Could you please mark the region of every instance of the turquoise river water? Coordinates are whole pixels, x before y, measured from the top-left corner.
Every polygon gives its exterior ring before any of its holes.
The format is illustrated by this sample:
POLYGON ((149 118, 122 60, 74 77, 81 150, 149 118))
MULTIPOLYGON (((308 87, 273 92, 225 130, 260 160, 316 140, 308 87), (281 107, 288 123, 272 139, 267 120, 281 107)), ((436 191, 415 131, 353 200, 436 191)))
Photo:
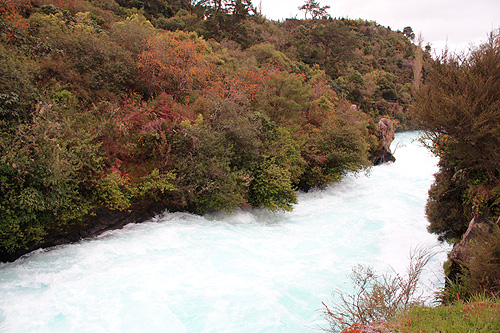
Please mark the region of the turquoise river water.
POLYGON ((327 327, 321 314, 322 302, 331 303, 335 288, 349 288, 347 275, 357 263, 373 265, 376 270, 404 273, 410 250, 418 246, 436 247, 440 253, 433 258, 422 278, 423 292, 430 295, 443 284, 442 264, 446 256, 446 246, 438 244, 436 237, 427 233, 424 209, 428 190, 436 170, 437 159, 412 139, 417 137, 416 131, 397 135, 392 146, 397 162, 372 168, 368 174, 352 175, 324 190, 299 195, 299 202, 290 213, 272 213, 261 210, 240 210, 230 214, 218 214, 201 217, 185 213, 166 213, 142 224, 129 225, 122 229, 106 233, 95 239, 35 252, 12 263, 0 264, 0 332, 316 332, 319 327, 327 327))

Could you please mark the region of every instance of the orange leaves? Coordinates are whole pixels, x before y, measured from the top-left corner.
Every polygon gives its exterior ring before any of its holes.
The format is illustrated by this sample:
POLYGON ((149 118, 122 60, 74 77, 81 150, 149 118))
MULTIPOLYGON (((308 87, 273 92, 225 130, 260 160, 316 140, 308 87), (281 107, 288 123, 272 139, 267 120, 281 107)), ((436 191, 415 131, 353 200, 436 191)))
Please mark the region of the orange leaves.
POLYGON ((244 104, 250 101, 254 101, 257 95, 265 86, 267 84, 268 78, 263 71, 254 71, 242 70, 230 76, 223 75, 219 80, 213 82, 207 91, 210 94, 222 99, 228 99, 239 103, 244 104))
POLYGON ((23 21, 21 13, 31 8, 31 0, 0 0, 0 15, 2 19, 19 28, 26 29, 28 24, 23 21))
POLYGON ((249 102, 256 101, 259 94, 273 85, 272 78, 279 75, 286 77, 293 77, 301 81, 305 81, 305 76, 301 74, 290 73, 282 70, 270 63, 269 64, 258 69, 254 70, 242 70, 231 75, 226 75, 222 74, 218 80, 212 82, 207 92, 222 99, 228 99, 243 104, 249 102))
POLYGON ((177 97, 182 97, 193 91, 208 85, 210 79, 213 75, 213 64, 210 60, 211 49, 206 42, 193 33, 190 34, 178 31, 174 33, 166 33, 157 35, 148 39, 146 43, 146 50, 139 55, 138 64, 140 71, 144 78, 150 82, 154 93, 158 94, 164 92, 169 93, 177 97))

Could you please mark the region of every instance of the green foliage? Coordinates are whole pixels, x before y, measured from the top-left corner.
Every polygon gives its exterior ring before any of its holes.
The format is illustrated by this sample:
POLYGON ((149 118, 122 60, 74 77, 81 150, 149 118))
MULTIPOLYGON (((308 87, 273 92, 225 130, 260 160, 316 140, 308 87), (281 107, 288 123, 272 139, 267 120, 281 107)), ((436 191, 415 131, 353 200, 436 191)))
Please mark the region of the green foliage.
POLYGON ((0 10, 12 14, 9 19, 0 19, 0 251, 13 252, 42 243, 45 236, 86 227, 88 220, 110 210, 133 211, 155 206, 201 213, 244 206, 257 206, 277 210, 290 210, 296 202, 296 188, 307 189, 341 179, 346 173, 363 170, 367 164, 366 155, 372 145, 367 117, 363 113, 405 115, 404 105, 412 100, 411 78, 412 48, 400 33, 392 33, 370 21, 323 18, 317 15, 315 20, 272 22, 258 14, 251 1, 184 1, 92 0, 56 1, 40 0, 0 10))
POLYGON ((129 208, 131 204, 130 200, 131 198, 131 190, 127 180, 122 177, 118 172, 112 172, 106 175, 105 175, 97 182, 96 187, 97 192, 96 196, 98 201, 105 207, 115 210, 123 210, 129 208))
POLYGON ((441 235, 443 239, 451 240, 459 238, 465 230, 465 220, 475 214, 477 209, 498 215, 498 209, 494 204, 497 195, 491 191, 500 185, 500 157, 498 149, 500 142, 500 110, 498 101, 500 97, 499 91, 500 71, 500 40, 497 35, 486 45, 481 46, 464 58, 450 56, 437 61, 420 92, 416 104, 415 113, 421 125, 427 132, 432 143, 431 150, 440 157, 440 172, 436 177, 436 181, 431 190, 427 211, 431 225, 428 229, 441 235), (481 191, 473 190, 479 186, 481 191))
POLYGON ((202 0, 197 2, 195 9, 199 16, 206 17, 203 21, 203 26, 202 35, 208 39, 212 38, 218 41, 225 39, 229 39, 237 41, 240 45, 247 46, 251 43, 245 23, 246 19, 250 19, 251 15, 255 10, 250 0, 220 1, 202 0))
POLYGON ((29 117, 35 106, 38 94, 35 82, 35 77, 38 71, 38 65, 31 57, 21 50, 8 45, 0 44, 0 119, 10 119, 10 120, 29 117))
POLYGON ((120 21, 113 24, 111 28, 110 36, 112 40, 126 49, 136 55, 144 51, 146 47, 146 40, 154 35, 156 32, 151 23, 143 16, 139 14, 134 14, 126 19, 125 21, 120 21))
POLYGON ((311 106, 310 100, 311 96, 311 87, 304 83, 304 76, 280 72, 278 73, 269 72, 268 76, 269 80, 266 89, 262 89, 257 97, 258 108, 273 121, 280 124, 295 125, 305 122, 305 117, 307 112, 311 106))
POLYGON ((247 172, 251 169, 251 165, 259 158, 264 145, 259 135, 260 130, 259 117, 252 115, 246 108, 231 101, 215 101, 210 107, 206 118, 213 130, 224 135, 226 141, 230 143, 232 148, 231 167, 240 170, 247 172))
POLYGON ((481 233, 467 249, 467 256, 463 264, 463 272, 459 278, 459 290, 455 293, 449 291, 449 298, 454 297, 465 300, 478 293, 481 293, 490 298, 498 297, 500 294, 500 227, 496 224, 492 224, 489 231, 481 233))
MULTIPOLYGON (((293 60, 298 60, 310 65, 317 64, 325 71, 339 96, 347 98, 350 102, 355 104, 366 113, 375 118, 381 115, 389 115, 400 122, 400 128, 409 128, 413 127, 407 114, 410 105, 413 100, 413 90, 400 90, 407 84, 411 84, 414 78, 415 58, 416 47, 400 32, 394 32, 371 21, 342 19, 303 20, 289 19, 279 25, 293 34, 285 41, 273 41, 273 45, 279 45, 278 49, 293 60), (372 74, 385 80, 375 82, 372 74), (378 71, 385 75, 377 75, 378 71)), ((428 54, 423 54, 420 62, 424 75, 430 59, 428 54)))
POLYGON ((310 138, 305 144, 303 152, 303 156, 307 163, 307 167, 304 174, 301 178, 300 187, 307 190, 312 187, 319 187, 326 183, 338 181, 349 172, 357 172, 361 171, 369 166, 368 157, 369 146, 368 143, 369 138, 363 118, 359 113, 345 104, 339 107, 338 113, 332 115, 324 122, 320 128, 314 129, 310 138))
POLYGON ((215 132, 206 122, 202 121, 187 127, 184 131, 184 135, 177 143, 175 151, 175 168, 180 176, 178 187, 185 203, 185 208, 196 213, 203 213, 220 210, 231 210, 244 203, 243 194, 238 174, 232 170, 230 166, 232 154, 231 146, 221 133, 215 132))
POLYGON ((175 174, 169 172, 165 173, 161 173, 156 167, 151 173, 144 177, 138 185, 136 191, 138 197, 142 197, 150 199, 156 200, 160 197, 168 192, 176 190, 174 183, 176 178, 175 174))
POLYGON ((151 0, 146 1, 142 0, 115 0, 119 5, 128 8, 134 8, 143 10, 149 17, 169 17, 176 13, 179 9, 184 8, 189 8, 191 2, 183 0, 173 1, 151 0))
POLYGON ((257 169, 254 174, 255 175, 250 185, 250 202, 255 206, 265 207, 273 211, 281 210, 288 211, 292 210, 293 204, 297 203, 297 197, 292 185, 290 172, 284 168, 275 164, 271 161, 266 162, 257 169))
POLYGON ((135 89, 136 65, 131 55, 109 39, 106 35, 90 33, 86 30, 81 30, 72 34, 73 39, 68 39, 61 48, 73 59, 74 67, 86 80, 90 88, 94 90, 107 90, 114 93, 118 93, 135 89))
POLYGON ((428 231, 438 235, 441 241, 447 240, 450 241, 459 240, 467 229, 470 219, 463 202, 467 187, 466 182, 459 177, 454 177, 456 172, 453 168, 447 167, 444 159, 439 162, 440 170, 435 175, 435 180, 429 191, 429 195, 426 207, 426 215, 429 222, 428 231))
POLYGON ((197 15, 188 11, 184 9, 180 9, 173 17, 167 18, 160 18, 155 21, 155 26, 162 29, 172 31, 180 30, 187 31, 196 31, 196 28, 200 20, 197 15))
POLYGON ((367 157, 367 146, 362 135, 358 132, 362 129, 357 124, 349 123, 346 119, 334 118, 330 122, 326 123, 321 134, 320 145, 322 151, 326 153, 327 161, 325 165, 327 169, 327 174, 337 181, 348 172, 358 171, 364 166, 368 166, 367 157))
POLYGON ((36 225, 22 226, 22 227, 18 224, 12 223, 0 225, 0 249, 8 253, 12 253, 20 249, 27 249, 29 245, 35 242, 39 243, 43 241, 44 237, 47 233, 46 229, 40 224, 36 225))
POLYGON ((102 160, 99 151, 99 143, 95 141, 96 133, 76 126, 90 124, 89 114, 83 115, 65 113, 71 111, 57 108, 49 105, 39 107, 37 115, 29 126, 22 124, 15 128, 2 130, 0 150, 2 167, 0 181, 2 216, 0 224, 6 238, 0 241, 1 246, 9 251, 13 251, 32 242, 39 242, 47 230, 73 220, 79 220, 91 212, 92 200, 89 186, 92 180, 99 172, 102 160), (13 243, 9 230, 18 230, 22 236, 19 242, 13 243))

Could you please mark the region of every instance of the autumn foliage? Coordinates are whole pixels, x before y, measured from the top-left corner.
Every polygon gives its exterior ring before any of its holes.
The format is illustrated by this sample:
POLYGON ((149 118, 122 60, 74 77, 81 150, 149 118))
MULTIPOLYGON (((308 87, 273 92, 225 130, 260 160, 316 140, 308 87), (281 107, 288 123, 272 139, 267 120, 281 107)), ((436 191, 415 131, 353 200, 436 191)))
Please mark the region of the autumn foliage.
MULTIPOLYGON (((18 253, 37 247, 49 235, 86 229, 94 218, 116 212, 151 212, 166 209, 201 213, 245 207, 262 207, 274 210, 291 210, 296 202, 298 189, 307 190, 340 180, 347 172, 359 172, 369 166, 368 155, 376 148, 371 117, 379 116, 379 111, 352 107, 346 87, 382 97, 396 94, 404 79, 383 70, 374 71, 373 61, 352 71, 351 65, 333 70, 334 60, 344 59, 332 43, 321 46, 325 61, 315 63, 308 50, 317 55, 314 38, 340 27, 332 20, 325 20, 323 28, 310 26, 320 22, 291 21, 283 24, 266 20, 257 14, 250 1, 232 2, 154 2, 102 1, 0 0, 0 74, 0 253, 18 253)), ((412 49, 401 37, 399 55, 412 49)), ((357 29, 365 29, 365 23, 347 22, 357 29)), ((342 28, 342 36, 353 36, 353 32, 342 28)))
POLYGON ((26 30, 29 25, 27 21, 24 18, 24 14, 32 7, 31 0, 0 0, 0 22, 5 22, 4 24, 0 24, 0 30, 4 30, 6 32, 8 40, 11 41, 16 34, 16 30, 20 30, 22 31, 26 30))
POLYGON ((194 33, 189 34, 178 31, 174 33, 170 32, 163 33, 149 38, 146 42, 146 50, 139 55, 138 66, 140 72, 150 83, 154 94, 167 93, 180 97, 185 95, 193 91, 201 89, 208 84, 209 79, 213 74, 213 64, 210 57, 211 53, 209 45, 194 33))
POLYGON ((4 20, 19 27, 26 27, 26 22, 23 22, 22 17, 23 13, 31 8, 31 0, 0 0, 0 15, 2 18, 4 20))

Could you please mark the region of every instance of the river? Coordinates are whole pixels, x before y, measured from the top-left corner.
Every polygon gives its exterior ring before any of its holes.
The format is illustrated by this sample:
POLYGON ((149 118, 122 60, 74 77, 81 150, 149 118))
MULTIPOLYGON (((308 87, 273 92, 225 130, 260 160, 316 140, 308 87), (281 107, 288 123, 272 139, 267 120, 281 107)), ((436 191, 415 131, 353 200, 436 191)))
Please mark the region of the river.
POLYGON ((424 209, 428 189, 437 170, 437 159, 412 139, 418 137, 416 132, 397 134, 393 146, 397 162, 372 168, 368 174, 351 175, 323 190, 299 195, 299 202, 292 212, 276 213, 260 210, 239 210, 231 214, 214 214, 201 217, 185 213, 166 213, 142 224, 129 225, 122 229, 106 233, 95 239, 34 252, 11 263, 0 264, 0 332, 315 332, 320 327, 327 327, 321 314, 322 302, 331 303, 331 295, 335 288, 349 288, 347 275, 357 263, 373 265, 379 271, 404 272, 410 250, 418 246, 435 247, 439 252, 429 264, 422 278, 423 288, 429 295, 443 284, 442 264, 446 257, 447 246, 437 244, 436 237, 427 233, 424 209))

